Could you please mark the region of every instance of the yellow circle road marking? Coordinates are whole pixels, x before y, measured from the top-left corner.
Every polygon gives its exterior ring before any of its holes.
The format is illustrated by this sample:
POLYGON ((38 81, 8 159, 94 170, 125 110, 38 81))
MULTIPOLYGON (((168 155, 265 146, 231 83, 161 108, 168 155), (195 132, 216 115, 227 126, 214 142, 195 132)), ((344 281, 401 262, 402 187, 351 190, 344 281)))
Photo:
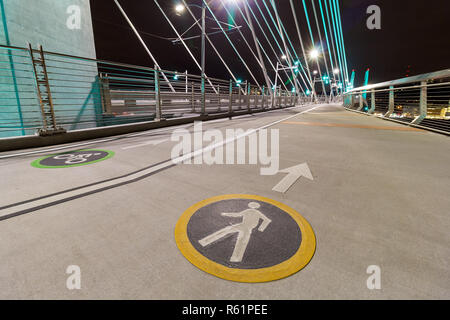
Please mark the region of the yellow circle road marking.
POLYGON ((307 221, 295 210, 284 204, 269 198, 254 195, 232 194, 213 197, 199 202, 190 207, 183 213, 178 222, 175 229, 175 238, 178 248, 187 260, 200 269, 208 273, 223 279, 239 282, 255 283, 260 282, 267 282, 285 278, 303 269, 310 261, 314 254, 316 246, 316 241, 313 229, 307 221), (287 213, 297 224, 301 232, 301 243, 299 248, 295 254, 290 258, 274 266, 256 269, 242 269, 226 267, 207 258, 195 249, 188 237, 187 230, 188 224, 192 216, 200 209, 210 204, 220 201, 234 199, 254 200, 268 203, 277 207, 287 213))

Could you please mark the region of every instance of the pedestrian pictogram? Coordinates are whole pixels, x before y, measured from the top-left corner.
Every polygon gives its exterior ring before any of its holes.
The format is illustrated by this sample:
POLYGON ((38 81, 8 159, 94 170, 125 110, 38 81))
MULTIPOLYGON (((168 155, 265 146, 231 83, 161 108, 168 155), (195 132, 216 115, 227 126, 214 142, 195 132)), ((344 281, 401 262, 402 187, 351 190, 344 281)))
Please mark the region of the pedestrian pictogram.
POLYGON ((184 256, 197 267, 207 272, 224 279, 243 282, 265 282, 283 278, 292 275, 307 265, 315 252, 315 236, 309 223, 297 212, 291 208, 281 203, 271 199, 252 195, 225 195, 204 200, 194 205, 184 212, 176 227, 175 236, 178 247, 184 256))
POLYGON ((242 222, 228 226, 200 240, 199 243, 204 247, 224 238, 233 233, 237 233, 237 239, 233 253, 230 259, 231 262, 241 262, 251 236, 253 229, 257 227, 261 219, 263 222, 258 229, 258 231, 263 232, 272 221, 259 211, 257 210, 261 206, 256 202, 249 203, 249 208, 241 212, 233 213, 222 213, 221 216, 234 217, 242 217, 242 222))

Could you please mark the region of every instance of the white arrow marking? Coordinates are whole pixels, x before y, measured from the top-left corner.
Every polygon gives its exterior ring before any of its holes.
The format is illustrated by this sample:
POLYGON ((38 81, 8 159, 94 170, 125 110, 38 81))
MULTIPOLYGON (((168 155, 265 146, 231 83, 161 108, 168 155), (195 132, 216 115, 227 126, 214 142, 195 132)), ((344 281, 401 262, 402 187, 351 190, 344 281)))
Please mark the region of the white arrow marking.
POLYGON ((302 177, 304 177, 310 180, 314 180, 314 179, 308 166, 306 162, 302 164, 298 165, 279 171, 281 173, 287 173, 288 175, 281 180, 272 190, 278 192, 282 193, 286 193, 289 189, 296 181, 302 177))
POLYGON ((167 139, 163 139, 165 140, 157 140, 149 141, 145 143, 140 144, 131 146, 129 146, 122 148, 122 150, 126 150, 141 147, 151 145, 155 146, 167 141, 169 140, 167 139))

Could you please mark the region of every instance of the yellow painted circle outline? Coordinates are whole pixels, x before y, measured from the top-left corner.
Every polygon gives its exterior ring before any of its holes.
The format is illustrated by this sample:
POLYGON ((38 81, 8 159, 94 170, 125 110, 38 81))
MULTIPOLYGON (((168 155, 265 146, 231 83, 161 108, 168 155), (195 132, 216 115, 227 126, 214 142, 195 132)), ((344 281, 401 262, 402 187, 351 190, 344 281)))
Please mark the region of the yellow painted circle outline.
POLYGON ((249 283, 266 282, 282 279, 287 277, 303 269, 311 260, 315 252, 316 244, 316 240, 314 232, 310 225, 298 212, 284 204, 269 198, 254 195, 234 194, 218 196, 206 199, 193 205, 184 212, 178 221, 175 230, 175 238, 177 246, 186 259, 198 268, 208 273, 223 279, 232 281, 249 283), (212 203, 229 199, 250 199, 269 203, 279 208, 289 214, 295 221, 298 225, 301 231, 302 239, 300 247, 296 253, 289 259, 277 265, 271 267, 256 269, 244 269, 228 268, 205 257, 192 246, 187 234, 187 226, 192 216, 201 208, 212 203))

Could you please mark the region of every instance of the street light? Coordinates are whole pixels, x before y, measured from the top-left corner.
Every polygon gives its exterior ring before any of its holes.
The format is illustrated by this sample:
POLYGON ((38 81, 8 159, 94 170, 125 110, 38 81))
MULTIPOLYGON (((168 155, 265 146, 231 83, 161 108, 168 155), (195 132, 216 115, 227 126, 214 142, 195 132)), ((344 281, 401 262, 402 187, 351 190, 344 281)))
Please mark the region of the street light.
POLYGON ((320 52, 316 49, 314 49, 310 51, 309 55, 311 59, 316 60, 319 58, 320 54, 320 52))
MULTIPOLYGON (((201 43, 201 77, 202 107, 202 113, 205 113, 204 107, 205 107, 206 98, 205 81, 206 76, 205 75, 205 63, 206 57, 205 53, 206 43, 206 6, 203 1, 201 6, 195 5, 188 5, 198 7, 202 9, 202 20, 201 18, 202 23, 201 28, 202 26, 201 43)), ((175 6, 175 10, 176 14, 180 16, 185 10, 185 6, 180 3, 175 6)))
POLYGON ((313 72, 314 75, 317 75, 318 73, 317 69, 316 71, 315 69, 313 72))
POLYGON ((287 60, 287 56, 286 55, 282 55, 282 57, 280 57, 284 60, 287 60))
POLYGON ((182 4, 177 4, 175 7, 176 14, 179 16, 184 13, 185 9, 185 6, 182 4))
POLYGON ((339 74, 340 70, 339 72, 339 68, 338 70, 337 68, 333 70, 334 75, 335 74, 339 74))
MULTIPOLYGON (((202 103, 202 113, 205 113, 206 94, 205 85, 205 81, 206 77, 205 72, 205 68, 206 52, 205 54, 206 46, 206 9, 207 7, 204 1, 201 5, 202 6, 194 4, 189 4, 188 7, 197 7, 202 9, 201 28, 202 29, 201 36, 201 81, 202 103)), ((181 16, 184 12, 186 8, 184 4, 180 3, 175 6, 175 11, 178 16, 181 16)), ((238 0, 233 0, 230 2, 238 2, 238 0)))

